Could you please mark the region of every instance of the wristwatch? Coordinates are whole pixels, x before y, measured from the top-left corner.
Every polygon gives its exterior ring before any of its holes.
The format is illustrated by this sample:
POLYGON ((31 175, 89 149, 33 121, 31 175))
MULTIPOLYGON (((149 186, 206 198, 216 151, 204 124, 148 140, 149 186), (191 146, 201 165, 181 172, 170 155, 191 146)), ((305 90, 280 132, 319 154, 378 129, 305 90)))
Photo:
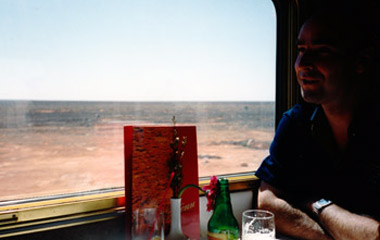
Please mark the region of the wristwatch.
POLYGON ((318 214, 326 207, 332 204, 333 203, 329 200, 327 200, 323 198, 313 203, 312 206, 315 213, 318 214))

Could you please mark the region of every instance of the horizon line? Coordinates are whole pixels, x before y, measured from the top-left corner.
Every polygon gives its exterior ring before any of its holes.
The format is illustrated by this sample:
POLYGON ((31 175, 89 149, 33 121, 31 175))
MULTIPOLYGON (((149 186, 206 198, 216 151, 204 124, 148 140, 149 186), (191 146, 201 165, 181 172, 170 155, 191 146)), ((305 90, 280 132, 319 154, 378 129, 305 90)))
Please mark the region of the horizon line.
POLYGON ((238 103, 245 102, 275 102, 275 100, 54 100, 34 99, 0 99, 0 101, 6 102, 4 101, 12 102, 10 101, 29 102, 115 102, 136 103, 197 103, 201 102, 218 103, 227 103, 240 102, 238 103))

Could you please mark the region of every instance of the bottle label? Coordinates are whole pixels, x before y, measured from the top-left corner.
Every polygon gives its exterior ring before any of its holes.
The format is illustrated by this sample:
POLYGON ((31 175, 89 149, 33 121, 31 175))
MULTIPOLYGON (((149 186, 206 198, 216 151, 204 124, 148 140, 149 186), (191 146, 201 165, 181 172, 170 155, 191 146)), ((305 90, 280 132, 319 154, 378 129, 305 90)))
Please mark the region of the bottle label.
POLYGON ((214 233, 208 232, 207 236, 208 238, 206 239, 211 240, 236 240, 239 239, 233 236, 233 235, 226 232, 227 233, 214 233))

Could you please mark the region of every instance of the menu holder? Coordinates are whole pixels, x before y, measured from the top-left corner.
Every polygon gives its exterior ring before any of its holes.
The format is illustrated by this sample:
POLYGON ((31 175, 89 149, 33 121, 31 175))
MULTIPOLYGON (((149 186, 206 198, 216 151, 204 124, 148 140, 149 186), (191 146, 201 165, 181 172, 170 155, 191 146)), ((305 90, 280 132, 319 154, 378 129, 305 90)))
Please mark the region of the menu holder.
MULTIPOLYGON (((175 129, 181 142, 185 136, 187 139, 187 143, 184 149, 183 166, 182 170, 183 174, 182 187, 191 184, 198 185, 198 162, 197 151, 196 130, 195 126, 124 126, 125 173, 126 213, 126 239, 132 239, 131 232, 133 211, 139 208, 153 207, 158 208, 165 213, 165 230, 167 234, 170 229, 170 199, 173 194, 171 190, 167 191, 170 177, 170 173, 169 161, 172 150, 169 143, 173 142, 174 132, 175 129)), ((199 200, 199 193, 197 188, 189 188, 183 193, 181 203, 181 211, 182 231, 191 239, 200 239, 199 200)))

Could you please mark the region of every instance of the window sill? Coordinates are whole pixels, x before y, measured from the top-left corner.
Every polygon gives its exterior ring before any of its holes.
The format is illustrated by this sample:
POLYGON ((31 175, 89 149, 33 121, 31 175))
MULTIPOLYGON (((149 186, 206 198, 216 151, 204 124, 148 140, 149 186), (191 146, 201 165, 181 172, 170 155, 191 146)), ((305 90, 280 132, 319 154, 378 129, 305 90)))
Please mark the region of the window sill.
MULTIPOLYGON (((8 237, 36 232, 68 227, 113 219, 124 215, 125 207, 125 197, 123 188, 100 191, 50 197, 39 199, 31 199, 16 201, 12 201, 0 203, 0 238, 8 237)), ((229 178, 230 184, 230 191, 234 192, 252 190, 257 188, 259 183, 258 179, 252 174, 231 176, 221 176, 229 178)), ((199 180, 199 185, 202 187, 208 184, 209 179, 205 178, 199 180)), ((200 196, 204 193, 200 191, 200 196)))

